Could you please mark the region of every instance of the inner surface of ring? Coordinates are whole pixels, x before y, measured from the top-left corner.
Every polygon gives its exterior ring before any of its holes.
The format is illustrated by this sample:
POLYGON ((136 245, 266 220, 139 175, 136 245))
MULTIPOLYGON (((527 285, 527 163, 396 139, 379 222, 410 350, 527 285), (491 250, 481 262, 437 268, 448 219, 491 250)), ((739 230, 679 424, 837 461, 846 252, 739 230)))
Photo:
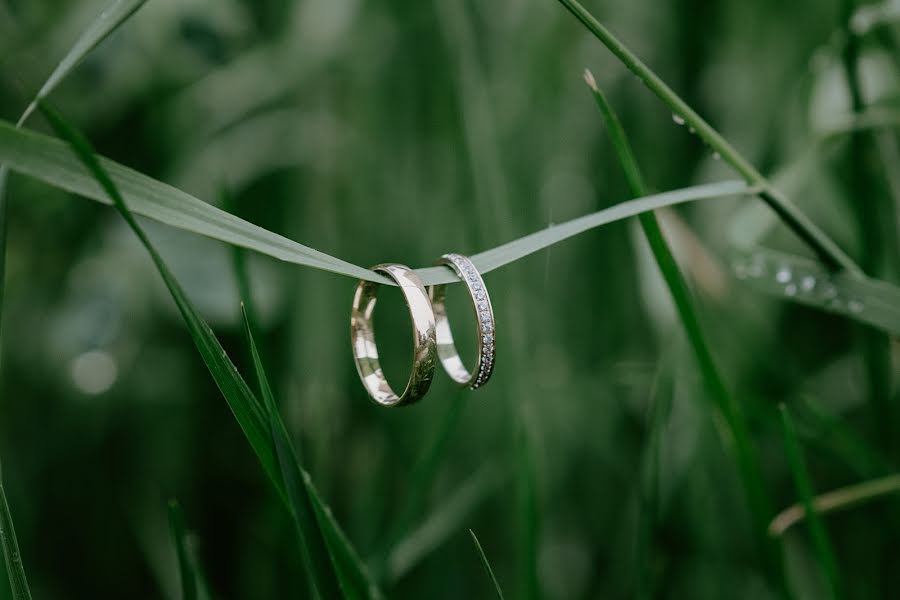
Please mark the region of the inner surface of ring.
POLYGON ((387 382, 382 370, 374 337, 373 316, 377 298, 378 284, 371 282, 363 282, 357 288, 351 318, 351 326, 354 355, 359 373, 365 387, 372 397, 381 404, 395 404, 400 398, 387 382))
POLYGON ((474 371, 469 371, 464 365, 455 344, 449 322, 446 306, 446 285, 435 285, 430 290, 436 325, 436 342, 438 355, 449 376, 458 383, 466 385, 474 376, 474 371))

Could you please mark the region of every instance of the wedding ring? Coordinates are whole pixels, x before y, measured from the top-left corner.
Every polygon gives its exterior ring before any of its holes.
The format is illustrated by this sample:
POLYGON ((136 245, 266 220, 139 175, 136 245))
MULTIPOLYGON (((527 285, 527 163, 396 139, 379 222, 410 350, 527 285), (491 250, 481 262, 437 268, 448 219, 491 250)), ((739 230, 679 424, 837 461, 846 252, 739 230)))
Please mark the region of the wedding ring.
POLYGON ((471 260, 461 254, 444 254, 434 264, 448 266, 459 276, 466 286, 474 307, 478 324, 478 357, 475 369, 470 372, 464 365, 455 346, 445 306, 446 285, 434 285, 429 288, 429 294, 434 312, 436 328, 437 354, 444 368, 453 380, 465 387, 475 389, 485 384, 493 373, 495 352, 495 323, 491 302, 481 277, 471 260))
POLYGON ((405 389, 401 395, 396 394, 387 381, 381 367, 374 335, 373 316, 379 284, 364 280, 359 282, 354 295, 351 316, 351 343, 357 371, 369 395, 379 404, 390 407, 412 404, 421 398, 427 391, 432 381, 435 367, 435 319, 429 298, 419 277, 408 267, 398 264, 380 264, 371 269, 393 279, 399 286, 411 315, 413 326, 413 339, 414 349, 412 370, 405 389))

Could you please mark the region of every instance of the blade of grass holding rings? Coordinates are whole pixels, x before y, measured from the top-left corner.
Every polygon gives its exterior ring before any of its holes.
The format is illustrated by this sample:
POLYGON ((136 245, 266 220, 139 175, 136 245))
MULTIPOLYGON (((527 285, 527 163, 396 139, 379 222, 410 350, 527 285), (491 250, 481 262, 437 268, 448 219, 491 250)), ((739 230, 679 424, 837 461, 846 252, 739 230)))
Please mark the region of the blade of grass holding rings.
POLYGON ((859 273, 860 269, 835 243, 786 198, 773 188, 766 178, 729 143, 634 54, 624 45, 576 0, 558 0, 567 9, 633 73, 678 116, 684 120, 686 125, 693 127, 697 135, 705 142, 741 175, 749 185, 759 188, 758 194, 799 238, 804 241, 829 268, 846 270, 852 273, 859 273))
MULTIPOLYGON (((765 533, 771 509, 758 458, 754 452, 748 426, 740 406, 729 391, 714 359, 705 335, 687 283, 670 249, 654 213, 648 212, 638 216, 642 229, 670 293, 701 372, 706 387, 715 404, 716 409, 726 423, 730 439, 722 439, 724 448, 733 448, 744 487, 745 496, 756 526, 758 549, 771 568, 782 580, 780 547, 772 543, 765 533)), ((602 114, 612 145, 622 167, 630 192, 635 196, 644 196, 645 188, 642 175, 621 123, 590 72, 585 70, 584 77, 602 114)))
POLYGON ((74 153, 96 180, 98 185, 110 199, 147 251, 160 274, 187 326, 189 332, 201 356, 271 481, 275 484, 280 496, 285 497, 269 430, 268 419, 261 409, 258 401, 237 370, 209 326, 202 318, 147 237, 128 208, 122 195, 87 141, 52 109, 43 102, 39 102, 39 108, 60 137, 68 141, 74 153))
MULTIPOLYGON (((82 34, 53 71, 20 117, 15 127, 21 128, 35 109, 39 101, 48 96, 65 77, 96 47, 140 8, 147 0, 114 0, 82 34)), ((3 306, 5 279, 5 264, 7 221, 7 204, 6 185, 8 177, 8 167, 0 160, 0 314, 3 306)))
POLYGON ((2 476, 2 469, 0 469, 0 543, 4 557, 6 571, 13 600, 31 600, 32 596, 28 585, 11 515, 3 485, 2 476))
MULTIPOLYGON (((117 187, 132 212, 171 226, 252 250, 288 262, 389 285, 395 285, 392 281, 373 272, 305 246, 243 220, 175 188, 100 156, 97 161, 117 187)), ((583 217, 545 229, 471 257, 480 272, 488 272, 588 230, 665 206, 737 195, 758 193, 760 188, 750 187, 739 181, 727 181, 680 189, 628 201, 583 217)), ((31 131, 17 129, 0 120, 0 161, 16 171, 56 187, 105 204, 111 204, 107 194, 68 146, 59 140, 31 131)), ((425 285, 459 282, 449 269, 432 267, 416 270, 425 285)))
POLYGON ((811 484, 793 422, 786 406, 782 403, 779 407, 786 455, 794 480, 795 486, 802 502, 807 519, 813 544, 819 561, 830 587, 832 598, 841 598, 843 595, 835 556, 820 516, 815 509, 811 484))
MULTIPOLYGON (((132 212, 172 226, 253 250, 284 260, 346 275, 386 283, 390 281, 368 270, 307 247, 238 218, 173 187, 153 179, 102 157, 94 158, 115 185, 132 212)), ((29 131, 18 131, 8 124, 0 122, 0 161, 11 169, 41 180, 54 186, 106 204, 113 204, 103 188, 66 144, 61 141, 29 131)))
POLYGON ((474 531, 470 529, 469 532, 485 569, 492 582, 496 594, 499 600, 503 600, 504 598, 501 588, 488 559, 474 531))
MULTIPOLYGON (((812 500, 813 512, 822 515, 852 508, 864 503, 882 498, 887 495, 900 493, 900 475, 896 474, 841 488, 817 496, 812 500)), ((780 512, 772 521, 769 527, 770 536, 781 536, 793 525, 805 519, 807 512, 805 506, 801 503, 797 503, 780 512)))
POLYGON ((182 600, 196 600, 198 596, 197 591, 197 583, 198 579, 196 566, 189 548, 189 542, 184 520, 184 516, 180 506, 175 500, 170 500, 168 506, 169 522, 174 541, 178 563, 182 594, 182 600))

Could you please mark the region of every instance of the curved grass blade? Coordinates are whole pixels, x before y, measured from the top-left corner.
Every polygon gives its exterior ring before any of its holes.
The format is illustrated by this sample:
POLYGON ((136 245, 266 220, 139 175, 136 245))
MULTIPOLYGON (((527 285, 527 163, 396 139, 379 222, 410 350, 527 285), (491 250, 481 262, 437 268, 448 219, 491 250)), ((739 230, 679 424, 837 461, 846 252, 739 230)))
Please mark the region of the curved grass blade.
POLYGON ((284 492, 269 429, 268 418, 262 411, 258 401, 237 370, 209 326, 202 318, 145 234, 130 211, 114 182, 106 172, 88 142, 53 110, 41 101, 39 108, 60 137, 68 141, 72 149, 102 190, 107 195, 148 252, 178 308, 201 356, 267 474, 283 498, 284 492))
MULTIPOLYGON (((723 440, 723 445, 734 450, 746 497, 756 523, 755 531, 759 550, 776 572, 781 571, 781 555, 765 535, 765 527, 771 512, 758 457, 754 452, 747 423, 739 405, 729 391, 713 357, 687 284, 665 238, 654 213, 650 212, 639 215, 640 224, 662 275, 667 285, 698 364, 707 389, 715 403, 716 409, 727 425, 729 436, 723 440)), ((609 103, 597 85, 590 71, 585 70, 585 78, 603 117, 609 135, 632 195, 641 196, 645 194, 644 182, 637 162, 620 121, 609 103)))
POLYGON ((483 565, 493 584, 497 596, 499 600, 503 600, 504 598, 502 590, 485 553, 474 531, 470 529, 469 532, 481 559, 483 565))
MULTIPOLYGON (((373 272, 305 246, 231 215, 184 192, 104 158, 97 158, 98 162, 118 189, 132 212, 178 228, 262 253, 277 259, 353 277, 394 285, 392 281, 373 272)), ((726 181, 681 189, 627 201, 606 209, 531 234, 471 257, 479 271, 488 272, 591 229, 634 216, 643 212, 677 204, 759 192, 759 188, 750 187, 738 181, 726 181)), ((19 131, 0 120, 0 162, 19 172, 61 189, 107 204, 111 203, 107 194, 91 174, 63 142, 31 131, 19 131)), ((416 270, 425 285, 459 281, 448 268, 433 267, 416 270)))
POLYGON ((13 600, 31 600, 31 595, 21 557, 10 511, 3 486, 2 477, 2 471, 0 471, 0 541, 5 561, 6 569, 13 600))
POLYGON ((169 522, 175 544, 178 563, 182 594, 182 600, 197 600, 197 583, 198 579, 194 562, 189 547, 183 512, 180 506, 175 500, 171 500, 168 504, 169 522))
MULTIPOLYGON (((849 509, 869 501, 875 500, 887 495, 900 493, 900 475, 896 474, 841 488, 816 496, 812 501, 813 513, 820 515, 849 509)), ((775 536, 781 536, 793 525, 803 520, 808 513, 803 503, 797 503, 780 512, 772 521, 769 527, 769 534, 775 536)))
POLYGON ((796 488, 804 508, 812 539, 820 564, 829 583, 833 599, 842 597, 841 586, 835 556, 820 516, 815 510, 812 488, 793 422, 786 406, 782 403, 779 407, 785 446, 785 450, 796 488))
POLYGON ((860 269, 838 246, 794 205, 771 185, 769 181, 720 134, 683 100, 658 76, 608 30, 576 0, 558 0, 567 9, 602 43, 659 98, 678 116, 705 142, 741 175, 749 185, 761 187, 758 194, 794 233, 810 247, 829 268, 846 270, 853 273, 859 273, 860 269))

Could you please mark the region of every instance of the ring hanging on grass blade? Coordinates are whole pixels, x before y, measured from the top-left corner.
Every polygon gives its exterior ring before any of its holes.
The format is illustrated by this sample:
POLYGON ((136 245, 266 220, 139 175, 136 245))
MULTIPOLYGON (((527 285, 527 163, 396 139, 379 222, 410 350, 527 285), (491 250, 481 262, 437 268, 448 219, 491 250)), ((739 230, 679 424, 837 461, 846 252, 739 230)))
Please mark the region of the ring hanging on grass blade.
POLYGON ((478 357, 475 369, 470 372, 464 365, 455 346, 445 305, 446 285, 435 285, 428 288, 435 317, 436 327, 437 353, 442 365, 452 379, 462 386, 475 389, 485 384, 493 373, 495 352, 495 322, 491 302, 482 278, 470 259, 460 254, 445 254, 434 263, 448 266, 458 275, 465 285, 475 308, 476 318, 478 322, 478 357))
POLYGON ((372 270, 387 276, 395 281, 401 289, 412 319, 414 349, 412 370, 407 384, 402 394, 396 394, 387 381, 381 367, 374 335, 373 317, 379 283, 361 280, 355 291, 351 315, 351 342, 356 367, 363 384, 371 397, 379 404, 389 407, 411 404, 419 400, 428 391, 433 378, 436 351, 435 320, 430 300, 420 279, 412 270, 402 264, 377 264, 372 270))

